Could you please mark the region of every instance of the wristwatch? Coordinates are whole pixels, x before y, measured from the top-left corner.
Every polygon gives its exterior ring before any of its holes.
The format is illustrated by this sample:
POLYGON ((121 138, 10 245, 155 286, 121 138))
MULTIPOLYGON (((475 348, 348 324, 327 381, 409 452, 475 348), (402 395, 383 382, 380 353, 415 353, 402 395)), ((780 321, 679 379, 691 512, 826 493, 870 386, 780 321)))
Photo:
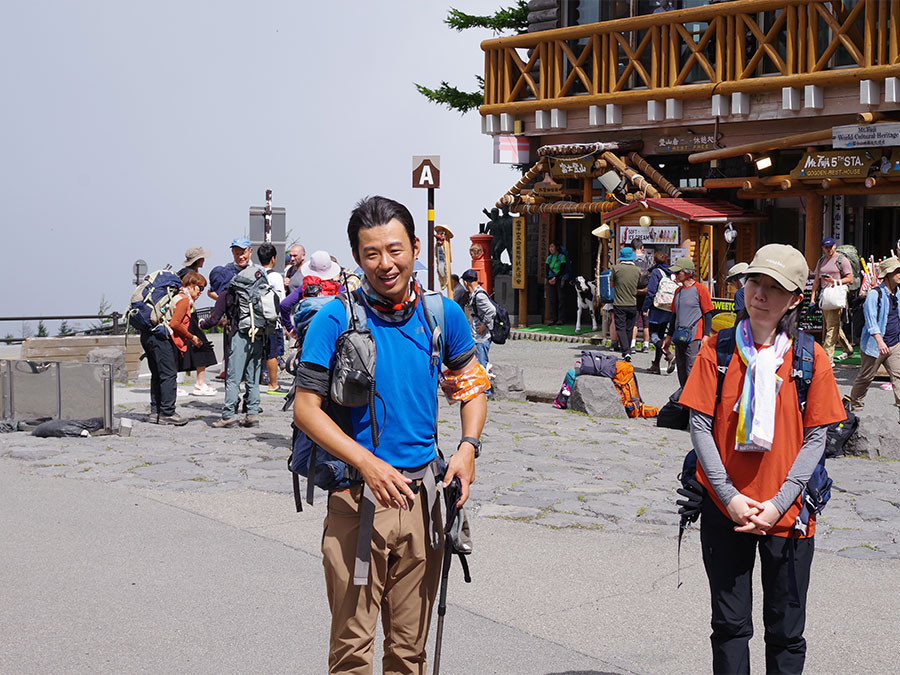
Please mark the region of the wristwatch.
POLYGON ((479 457, 481 453, 482 443, 479 439, 473 437, 467 436, 461 439, 457 449, 458 450, 465 441, 473 445, 475 450, 475 458, 479 457))

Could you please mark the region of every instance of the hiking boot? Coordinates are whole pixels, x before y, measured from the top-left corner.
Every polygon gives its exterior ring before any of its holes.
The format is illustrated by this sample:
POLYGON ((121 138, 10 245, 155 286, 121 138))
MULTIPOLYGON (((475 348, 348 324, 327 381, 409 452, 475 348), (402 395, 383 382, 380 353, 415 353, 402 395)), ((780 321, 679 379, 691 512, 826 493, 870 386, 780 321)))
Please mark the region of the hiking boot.
POLYGON ((258 415, 247 414, 240 422, 241 427, 259 427, 259 419, 258 415))
POLYGON ((239 421, 237 417, 231 417, 229 418, 222 418, 212 423, 211 426, 215 428, 232 428, 238 425, 239 421))
POLYGON ((632 360, 630 352, 629 354, 627 354, 623 355, 623 360, 630 363, 632 360))
POLYGON ((654 363, 649 367, 647 373, 652 374, 660 375, 661 373, 660 367, 658 363, 654 363))
POLYGON ((175 413, 170 416, 160 416, 157 423, 162 425, 166 425, 183 426, 189 422, 189 419, 181 416, 175 413))

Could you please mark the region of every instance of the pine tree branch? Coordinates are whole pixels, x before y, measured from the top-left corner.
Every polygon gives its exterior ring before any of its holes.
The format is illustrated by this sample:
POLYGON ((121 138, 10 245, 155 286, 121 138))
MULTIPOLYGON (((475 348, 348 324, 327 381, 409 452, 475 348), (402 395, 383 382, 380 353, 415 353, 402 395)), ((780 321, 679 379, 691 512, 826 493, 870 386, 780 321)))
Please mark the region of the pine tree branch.
POLYGON ((483 78, 477 77, 481 90, 477 92, 464 92, 443 80, 437 89, 431 89, 422 85, 413 83, 420 93, 434 103, 445 106, 449 109, 458 111, 463 114, 482 105, 484 101, 483 88, 483 78))
POLYGON ((447 25, 458 31, 474 28, 486 28, 496 33, 507 31, 514 31, 520 34, 526 32, 528 27, 528 8, 526 0, 519 0, 516 4, 510 7, 502 8, 492 15, 473 15, 451 8, 445 21, 447 25))

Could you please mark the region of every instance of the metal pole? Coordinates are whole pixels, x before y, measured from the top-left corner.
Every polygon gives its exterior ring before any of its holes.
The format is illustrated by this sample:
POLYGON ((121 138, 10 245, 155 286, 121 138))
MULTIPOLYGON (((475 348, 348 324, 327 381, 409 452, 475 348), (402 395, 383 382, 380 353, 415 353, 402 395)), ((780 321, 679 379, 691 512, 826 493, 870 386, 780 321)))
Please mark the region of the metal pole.
POLYGON ((428 244, 428 288, 433 290, 434 286, 434 220, 434 196, 435 192, 434 188, 427 188, 428 216, 428 228, 427 232, 428 244))

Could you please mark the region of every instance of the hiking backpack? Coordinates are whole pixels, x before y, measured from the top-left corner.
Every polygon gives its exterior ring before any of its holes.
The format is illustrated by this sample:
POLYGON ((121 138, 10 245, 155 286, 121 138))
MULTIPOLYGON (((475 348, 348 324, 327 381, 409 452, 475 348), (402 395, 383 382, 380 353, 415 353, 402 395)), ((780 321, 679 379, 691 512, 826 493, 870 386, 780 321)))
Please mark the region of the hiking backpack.
POLYGON ((160 325, 167 334, 171 332, 168 327, 168 322, 172 315, 174 308, 173 298, 178 294, 181 287, 181 279, 169 269, 162 269, 149 274, 143 282, 136 288, 131 297, 129 308, 126 313, 126 325, 135 327, 138 331, 152 331, 160 325))
POLYGON ((606 303, 613 302, 614 294, 611 284, 612 269, 607 269, 600 273, 597 278, 597 288, 598 296, 601 302, 606 303))
POLYGON ((616 362, 616 372, 613 378, 613 383, 621 398, 622 403, 629 418, 649 418, 656 417, 659 409, 644 404, 640 395, 637 381, 632 364, 626 361, 620 360, 616 362))
MULTIPOLYGON (((837 259, 837 264, 842 273, 842 262, 844 259, 848 260, 851 266, 853 277, 853 282, 846 285, 848 290, 855 294, 859 289, 862 282, 862 266, 860 257, 858 251, 855 246, 848 244, 844 244, 836 247, 837 259)), ((825 260, 825 256, 821 256, 816 268, 819 269, 825 260)))
MULTIPOLYGON (((504 344, 509 337, 511 330, 511 326, 508 311, 494 300, 493 296, 488 294, 484 289, 480 288, 475 293, 479 290, 485 294, 495 310, 495 314, 493 326, 490 330, 491 342, 498 344, 504 344)), ((473 312, 474 310, 474 302, 473 304, 473 312)))
POLYGON ((279 303, 277 295, 269 283, 266 273, 261 267, 248 266, 236 274, 228 284, 234 295, 233 318, 238 332, 249 336, 252 342, 258 336, 274 334, 279 327, 279 303))
MULTIPOLYGON (((830 498, 830 490, 832 483, 825 468, 825 449, 801 494, 801 510, 795 522, 795 529, 805 534, 811 513, 821 513, 830 498)), ((804 416, 808 393, 814 370, 814 348, 815 342, 812 336, 799 330, 792 347, 792 360, 791 377, 795 384, 800 412, 804 416)), ((715 407, 719 405, 724 378, 734 353, 735 345, 735 326, 719 331, 716 344, 717 380, 715 407)), ((679 476, 683 489, 687 489, 690 482, 697 484, 695 476, 697 459, 696 452, 692 449, 685 459, 682 472, 679 476)), ((681 536, 688 523, 696 519, 699 514, 699 507, 695 513, 689 514, 683 513, 679 533, 679 545, 681 536)))
MULTIPOLYGON (((330 395, 326 398, 324 410, 348 436, 353 437, 350 409, 362 405, 369 405, 373 446, 377 448, 379 435, 374 408, 377 395, 374 377, 376 354, 375 344, 367 325, 367 316, 359 291, 342 293, 336 297, 344 306, 347 316, 347 328, 336 340, 334 365, 329 375, 330 395)), ((299 484, 300 475, 307 478, 306 503, 313 505, 314 486, 329 491, 347 487, 359 479, 357 471, 319 446, 292 423, 292 450, 287 462, 291 472, 296 512, 302 512, 302 500, 299 484)), ((431 365, 439 368, 445 354, 444 316, 443 295, 429 291, 421 294, 425 319, 431 331, 431 365)), ((293 396, 289 396, 285 403, 285 411, 292 404, 293 396)))

